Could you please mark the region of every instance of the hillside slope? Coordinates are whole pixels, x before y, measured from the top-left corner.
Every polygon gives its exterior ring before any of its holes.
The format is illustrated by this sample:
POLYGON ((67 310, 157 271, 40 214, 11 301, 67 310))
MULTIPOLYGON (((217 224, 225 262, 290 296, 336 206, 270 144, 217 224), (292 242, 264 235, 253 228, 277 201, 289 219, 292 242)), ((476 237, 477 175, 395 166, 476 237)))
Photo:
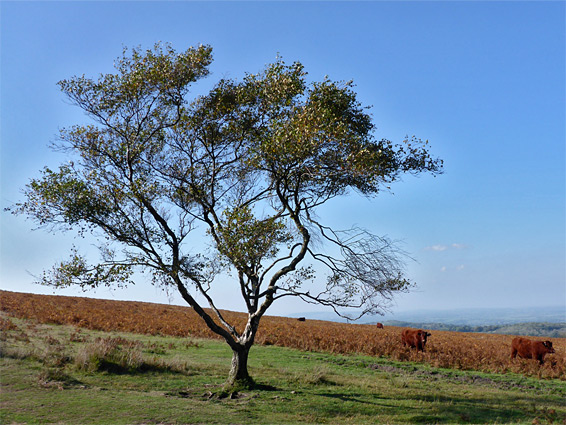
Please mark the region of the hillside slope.
MULTIPOLYGON (((510 347, 513 336, 505 335, 433 331, 424 353, 403 347, 400 338, 402 328, 394 327, 379 329, 371 325, 360 325, 308 320, 304 322, 289 318, 266 316, 262 320, 256 340, 257 344, 282 346, 301 350, 347 354, 355 353, 379 357, 383 356, 396 360, 426 363, 436 367, 504 373, 513 372, 526 375, 566 380, 566 338, 552 338, 557 354, 550 355, 542 367, 534 360, 510 359, 510 347)), ((0 310, 17 317, 32 319, 45 323, 68 324, 96 330, 133 332, 143 334, 218 338, 203 323, 196 313, 188 307, 175 306, 136 302, 103 300, 86 298, 28 294, 0 291, 0 310)), ((241 331, 245 325, 246 314, 226 311, 222 314, 241 331)))

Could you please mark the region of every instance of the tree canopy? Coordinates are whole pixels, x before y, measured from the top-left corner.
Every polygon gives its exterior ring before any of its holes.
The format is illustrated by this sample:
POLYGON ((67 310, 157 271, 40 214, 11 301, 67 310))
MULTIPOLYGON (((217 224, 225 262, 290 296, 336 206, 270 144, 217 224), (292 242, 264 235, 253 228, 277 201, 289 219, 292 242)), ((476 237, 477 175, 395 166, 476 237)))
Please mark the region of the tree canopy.
POLYGON ((151 50, 127 49, 115 64, 116 72, 93 79, 82 76, 60 81, 59 85, 64 94, 90 117, 93 123, 62 129, 55 148, 71 154, 72 162, 62 164, 58 170, 44 169, 40 178, 31 180, 24 191, 25 201, 14 206, 12 212, 25 214, 51 229, 94 233, 100 242, 101 261, 91 266, 78 251, 43 275, 43 282, 57 287, 80 284, 83 288, 127 284, 136 268, 151 272, 154 283, 176 288, 212 330, 223 337, 235 353, 229 383, 251 380, 244 366, 261 318, 273 302, 291 296, 332 307, 340 314, 349 307, 361 314, 380 311, 396 292, 407 290, 412 284, 404 277, 402 255, 391 241, 360 228, 334 229, 317 219, 316 209, 336 197, 355 193, 372 198, 406 174, 442 173, 442 161, 431 156, 427 144, 416 137, 398 144, 374 138, 374 125, 367 108, 359 103, 352 82, 309 81, 302 63, 287 64, 280 58, 257 74, 247 74, 241 81, 222 79, 205 95, 189 97, 190 86, 208 74, 213 52, 210 46, 197 46, 178 54, 171 46, 158 44, 151 50), (231 271, 250 315, 243 331, 226 321, 209 292, 219 276, 231 271), (310 283, 322 268, 327 279, 323 289, 313 293, 310 283), (192 247, 207 239, 207 248, 195 253, 192 247), (200 305, 195 294, 203 296, 208 305, 200 305))

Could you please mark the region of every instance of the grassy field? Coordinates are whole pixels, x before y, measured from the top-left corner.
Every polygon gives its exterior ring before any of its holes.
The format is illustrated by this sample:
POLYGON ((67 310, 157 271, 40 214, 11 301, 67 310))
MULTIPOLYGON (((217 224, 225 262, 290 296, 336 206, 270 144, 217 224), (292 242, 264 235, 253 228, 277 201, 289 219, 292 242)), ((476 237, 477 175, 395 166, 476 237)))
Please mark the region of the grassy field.
POLYGON ((0 423, 115 424, 383 424, 523 423, 527 424, 566 423, 566 383, 558 379, 543 379, 512 373, 501 374, 440 368, 426 364, 358 354, 347 355, 304 351, 272 345, 257 345, 252 349, 249 368, 252 375, 261 386, 257 390, 223 395, 221 388, 227 375, 231 354, 225 343, 211 339, 97 331, 66 325, 43 324, 27 319, 17 319, 2 312, 0 319, 2 329, 0 367, 1 378, 0 423))

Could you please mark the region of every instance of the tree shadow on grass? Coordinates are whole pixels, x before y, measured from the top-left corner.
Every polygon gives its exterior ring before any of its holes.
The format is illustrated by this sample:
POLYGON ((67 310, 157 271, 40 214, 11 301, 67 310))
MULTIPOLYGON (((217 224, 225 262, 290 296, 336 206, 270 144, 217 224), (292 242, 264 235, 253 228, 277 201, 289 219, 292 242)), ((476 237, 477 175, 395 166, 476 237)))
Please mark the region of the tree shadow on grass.
POLYGON ((336 393, 317 393, 318 396, 349 402, 349 406, 333 406, 333 413, 340 416, 340 408, 345 416, 350 416, 354 410, 359 414, 373 415, 382 414, 403 416, 403 421, 411 423, 515 423, 524 421, 543 420, 550 420, 556 424, 566 420, 566 415, 549 408, 536 406, 542 404, 541 400, 533 398, 520 398, 524 403, 523 407, 511 405, 512 401, 498 406, 495 401, 491 401, 481 398, 472 398, 452 397, 448 395, 408 395, 403 398, 404 407, 399 404, 399 398, 377 396, 368 399, 368 394, 336 393), (353 402, 360 407, 351 407, 353 402))
POLYGON ((123 365, 115 362, 104 360, 100 360, 96 366, 96 372, 104 372, 117 375, 133 375, 149 373, 165 373, 178 374, 187 376, 192 374, 190 370, 186 370, 168 365, 162 365, 143 362, 140 365, 134 366, 123 365))
POLYGON ((249 391, 225 391, 222 384, 214 385, 206 385, 205 387, 197 389, 193 388, 166 392, 164 396, 182 398, 192 398, 214 400, 225 400, 248 399, 257 397, 259 392, 276 392, 281 390, 273 385, 261 384, 256 383, 249 391))

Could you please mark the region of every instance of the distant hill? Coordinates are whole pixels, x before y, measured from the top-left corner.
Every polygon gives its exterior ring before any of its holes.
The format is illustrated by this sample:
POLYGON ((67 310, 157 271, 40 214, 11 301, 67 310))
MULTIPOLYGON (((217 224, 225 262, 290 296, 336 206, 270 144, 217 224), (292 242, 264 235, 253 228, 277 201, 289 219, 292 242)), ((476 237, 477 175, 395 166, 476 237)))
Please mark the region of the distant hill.
POLYGON ((465 325, 454 325, 439 323, 418 323, 398 321, 386 321, 382 323, 386 326, 393 326, 417 328, 421 328, 429 330, 437 330, 463 332, 473 332, 499 334, 514 335, 520 335, 538 337, 561 338, 566 338, 566 323, 542 323, 532 322, 503 325, 469 326, 465 325))
MULTIPOLYGON (((514 308, 486 308, 439 310, 419 310, 389 313, 383 316, 367 316, 354 323, 370 324, 379 322, 393 326, 418 327, 440 330, 448 330, 464 332, 477 332, 556 337, 566 337, 566 308, 562 306, 550 306, 548 307, 514 308)), ((310 319, 325 320, 340 322, 347 322, 330 312, 315 312, 293 315, 296 317, 303 316, 310 319)))

